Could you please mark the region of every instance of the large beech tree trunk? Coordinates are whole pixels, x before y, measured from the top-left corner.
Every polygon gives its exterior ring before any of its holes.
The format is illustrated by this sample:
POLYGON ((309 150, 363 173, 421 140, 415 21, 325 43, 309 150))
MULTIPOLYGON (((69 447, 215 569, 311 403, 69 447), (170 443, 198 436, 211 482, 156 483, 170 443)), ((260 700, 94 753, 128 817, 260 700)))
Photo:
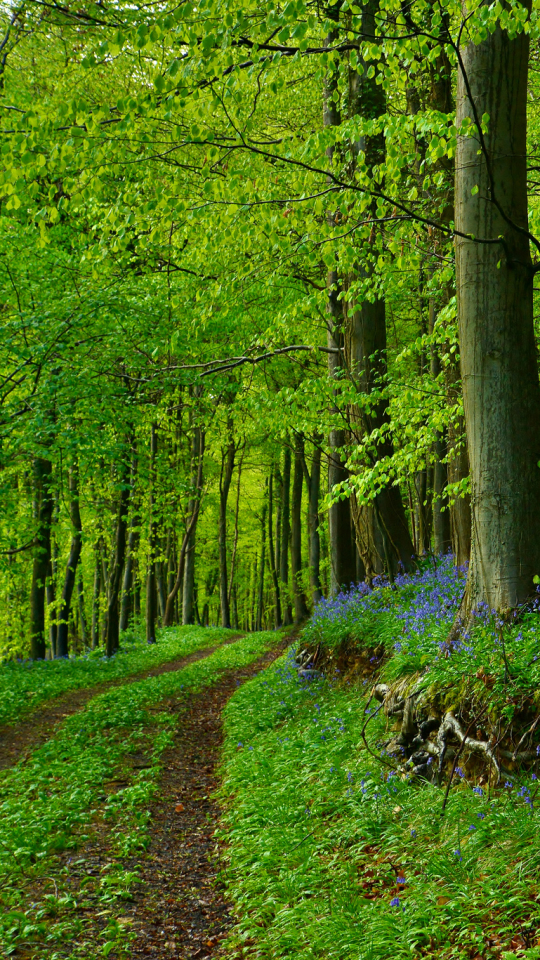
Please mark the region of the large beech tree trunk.
POLYGON ((69 472, 70 517, 73 530, 69 556, 67 562, 63 588, 59 606, 59 619, 57 631, 57 643, 56 656, 65 658, 68 654, 68 631, 71 602, 76 579, 77 568, 82 550, 82 525, 79 501, 79 475, 77 462, 69 472))
POLYGON ((44 659, 46 646, 45 627, 45 597, 46 579, 50 568, 51 530, 54 502, 52 490, 52 462, 44 457, 34 457, 33 469, 36 528, 34 546, 32 580, 30 598, 31 659, 44 659))
MULTIPOLYGON (((461 566, 469 562, 471 551, 471 509, 470 494, 466 493, 462 496, 454 496, 449 508, 452 548, 456 565, 461 566)), ((448 433, 448 463, 447 467, 449 484, 459 484, 469 477, 470 470, 464 418, 460 416, 458 420, 450 423, 448 433)), ((461 375, 459 362, 454 362, 446 369, 447 394, 449 403, 454 406, 461 390, 461 375)))
MULTIPOLYGON (((358 303, 354 297, 349 307, 348 340, 351 375, 361 393, 375 396, 369 406, 362 405, 362 413, 357 415, 364 432, 383 431, 383 439, 377 443, 377 459, 391 457, 394 451, 393 442, 387 428, 390 420, 388 398, 381 394, 381 387, 387 380, 387 363, 386 312, 384 300, 376 297, 358 303)), ((413 567, 414 548, 410 534, 399 486, 387 486, 376 496, 375 513, 383 537, 385 557, 391 574, 399 562, 406 571, 413 567)), ((368 63, 361 72, 354 72, 350 79, 350 110, 368 120, 373 120, 386 113, 385 89, 369 76, 368 63)), ((362 142, 355 145, 357 151, 363 150, 365 165, 369 173, 385 160, 385 142, 383 133, 363 138, 362 142)), ((375 4, 372 0, 363 7, 362 30, 366 37, 375 37, 375 4)), ((371 260, 371 244, 366 244, 366 262, 357 271, 357 278, 368 278, 373 271, 371 260)))
MULTIPOLYGON (((351 514, 350 503, 347 498, 342 498, 331 504, 328 515, 330 568, 330 593, 335 596, 344 584, 347 588, 355 579, 356 565, 351 532, 351 514)), ((338 379, 343 367, 343 305, 340 299, 341 285, 337 262, 336 267, 329 270, 327 277, 327 309, 328 319, 327 338, 329 350, 328 361, 330 376, 338 379)), ((346 439, 346 431, 335 424, 329 435, 328 488, 330 495, 335 487, 349 477, 344 463, 346 439)), ((325 128, 339 126, 341 122, 338 95, 338 69, 336 64, 331 64, 325 80, 323 119, 325 128)), ((328 16, 336 20, 336 28, 329 33, 325 41, 325 46, 332 47, 339 37, 337 23, 340 8, 335 5, 327 9, 328 16)), ((328 159, 333 160, 335 152, 333 147, 328 147, 327 152, 328 159)), ((336 214, 329 210, 328 219, 333 224, 336 214)), ((337 405, 332 411, 337 419, 338 413, 337 405)))
POLYGON ((526 171, 526 118, 529 39, 523 32, 512 38, 498 27, 480 45, 469 44, 462 53, 462 66, 458 69, 457 124, 490 115, 484 153, 477 134, 459 139, 456 160, 456 228, 463 235, 456 238, 457 288, 462 379, 472 487, 472 550, 466 594, 460 615, 465 620, 481 601, 504 615, 528 598, 533 592, 533 577, 540 572, 540 393, 533 323, 533 273, 529 246, 526 171))

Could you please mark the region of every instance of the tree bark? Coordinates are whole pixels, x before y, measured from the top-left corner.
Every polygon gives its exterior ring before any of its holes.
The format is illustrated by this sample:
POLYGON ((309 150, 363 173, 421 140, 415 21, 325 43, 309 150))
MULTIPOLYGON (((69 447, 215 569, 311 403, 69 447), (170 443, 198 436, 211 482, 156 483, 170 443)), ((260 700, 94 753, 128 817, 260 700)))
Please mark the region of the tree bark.
POLYGON ((292 623, 292 611, 289 599, 289 545, 291 536, 290 525, 290 489, 291 467, 291 451, 287 445, 284 450, 282 486, 281 525, 281 545, 279 570, 280 568, 281 594, 283 605, 283 624, 289 627, 292 623))
MULTIPOLYGON (((130 613, 134 608, 133 598, 134 578, 134 570, 135 560, 139 542, 140 534, 139 528, 140 524, 140 517, 136 508, 131 517, 130 522, 128 542, 128 550, 125 564, 122 589, 122 595, 119 628, 120 632, 124 631, 129 627, 130 613)), ((132 462, 132 488, 134 487, 137 470, 137 461, 135 457, 132 462)), ((133 489, 132 490, 132 503, 133 501, 133 489)))
POLYGON ((156 565, 155 558, 157 539, 157 521, 155 515, 155 486, 156 480, 157 430, 156 424, 154 422, 151 426, 150 444, 149 497, 149 547, 146 583, 146 611, 145 615, 147 643, 154 644, 156 640, 157 600, 156 585, 156 565))
POLYGON ((99 646, 100 632, 99 624, 100 610, 101 576, 101 561, 99 547, 98 543, 94 547, 95 559, 94 579, 93 590, 92 613, 92 626, 91 645, 93 650, 99 646))
MULTIPOLYGON (((186 549, 183 588, 182 623, 185 625, 194 623, 194 597, 195 575, 195 552, 198 509, 192 531, 191 531, 186 549)), ((200 494, 200 488, 197 480, 204 442, 204 438, 200 426, 193 427, 191 459, 191 482, 193 491, 198 491, 197 496, 189 500, 188 509, 190 517, 194 516, 200 494)), ((175 582, 169 588, 170 593, 175 582)))
POLYGON ((164 626, 171 626, 174 619, 174 603, 183 581, 186 555, 191 536, 196 529, 201 503, 203 483, 203 465, 205 441, 204 433, 201 428, 199 435, 198 450, 198 457, 194 497, 190 502, 193 506, 187 524, 180 550, 176 575, 173 586, 168 595, 163 623, 164 626))
POLYGON ((270 567, 274 589, 275 607, 275 625, 277 629, 282 625, 281 606, 281 600, 278 573, 276 563, 274 545, 273 518, 274 482, 274 466, 272 465, 268 482, 268 532, 269 554, 270 567))
MULTIPOLYGON (((387 380, 387 356, 386 309, 384 300, 374 295, 372 300, 365 299, 360 303, 351 302, 348 306, 348 326, 347 333, 350 373, 359 391, 374 398, 369 405, 362 404, 362 410, 355 411, 354 420, 359 423, 365 434, 382 431, 383 439, 377 442, 374 458, 378 460, 393 457, 394 447, 388 428, 390 421, 389 400, 381 390, 387 380)), ((376 496, 375 515, 380 526, 390 577, 399 564, 407 571, 413 568, 414 549, 409 530, 400 490, 397 485, 384 487, 376 496)), ((350 77, 350 108, 353 115, 357 114, 368 120, 375 120, 386 112, 385 88, 369 76, 368 63, 361 72, 353 71, 350 77)), ((365 137, 355 145, 355 153, 363 151, 366 170, 370 176, 376 167, 385 161, 385 134, 365 137)), ((367 37, 374 37, 376 3, 371 0, 363 7, 362 32, 367 37)), ((369 279, 374 271, 369 258, 366 265, 356 271, 357 278, 369 279)))
MULTIPOLYGON (((343 585, 349 586, 354 580, 356 567, 351 532, 351 514, 349 498, 341 498, 330 505, 328 514, 331 594, 335 595, 343 585)), ((328 360, 329 377, 339 380, 344 366, 343 306, 340 295, 342 289, 337 260, 335 266, 327 275, 327 341, 329 349, 328 360)), ((348 479, 348 473, 343 458, 343 453, 346 443, 346 431, 339 426, 334 425, 329 434, 328 488, 330 495, 338 484, 348 479)), ((341 115, 339 107, 338 66, 332 62, 325 79, 324 90, 323 122, 325 127, 335 127, 341 125, 341 115)), ((327 8, 327 15, 336 21, 336 27, 330 31, 325 40, 325 46, 332 47, 339 38, 338 22, 339 14, 338 4, 327 8)), ((329 147, 325 153, 330 161, 334 161, 336 152, 334 147, 329 147)), ((341 416, 337 404, 330 410, 336 421, 341 416)), ((327 214, 330 225, 334 223, 336 214, 333 210, 327 214)), ((334 393, 337 398, 339 389, 337 385, 334 393)))
POLYGON ((106 651, 108 657, 112 656, 119 649, 119 601, 124 565, 127 535, 127 520, 131 489, 128 473, 126 465, 122 462, 119 472, 120 490, 116 523, 113 560, 109 574, 107 606, 106 651))
POLYGON ((302 582, 302 497, 303 475, 304 442, 301 434, 296 434, 295 441, 295 452, 291 510, 292 531, 291 542, 291 570, 294 596, 295 622, 300 623, 308 617, 308 610, 302 582))
POLYGON ((472 550, 466 594, 460 615, 465 621, 481 601, 504 616, 533 594, 533 577, 540 572, 540 430, 540 396, 533 319, 533 274, 528 235, 526 114, 529 41, 526 33, 518 33, 514 39, 498 27, 481 43, 464 48, 458 74, 457 127, 467 118, 475 121, 489 114, 488 131, 481 140, 480 134, 459 138, 456 161, 456 227, 461 235, 456 238, 457 293, 464 406, 471 470, 472 498, 472 550))
POLYGON ((51 529, 54 504, 52 489, 52 462, 46 458, 35 456, 33 463, 33 469, 36 527, 33 556, 33 564, 30 607, 31 659, 44 659, 46 646, 45 625, 45 598, 46 580, 50 564, 51 540, 51 529))
POLYGON ((81 566, 79 563, 79 573, 77 581, 78 607, 82 646, 86 647, 88 639, 88 626, 86 617, 84 585, 81 566))
POLYGON ((265 495, 262 507, 261 518, 261 534, 260 557, 258 569, 258 583, 256 579, 257 589, 257 611, 255 628, 258 632, 262 630, 264 607, 264 582, 266 551, 266 529, 267 499, 265 495))
POLYGON ((220 590, 221 625, 226 628, 231 627, 230 614, 228 572, 227 557, 227 509, 228 497, 235 463, 236 445, 232 435, 232 422, 229 418, 227 422, 228 442, 227 447, 222 450, 222 457, 220 479, 219 520, 219 530, 218 534, 219 548, 220 590))
POLYGON ((75 461, 69 474, 70 518, 73 530, 70 551, 67 563, 62 593, 59 608, 59 615, 57 635, 57 657, 68 657, 68 633, 71 602, 76 579, 77 568, 82 550, 82 525, 79 501, 79 476, 78 465, 75 461))

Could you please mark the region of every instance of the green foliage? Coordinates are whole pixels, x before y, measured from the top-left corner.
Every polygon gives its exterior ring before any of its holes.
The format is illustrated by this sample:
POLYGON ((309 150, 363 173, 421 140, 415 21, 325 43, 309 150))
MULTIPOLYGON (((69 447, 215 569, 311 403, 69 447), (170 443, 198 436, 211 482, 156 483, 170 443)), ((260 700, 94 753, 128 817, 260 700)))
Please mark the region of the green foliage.
POLYGON ((222 837, 227 843, 227 863, 223 875, 236 909, 237 923, 230 938, 230 949, 249 949, 250 956, 274 958, 295 956, 303 960, 321 957, 403 958, 425 953, 432 957, 465 958, 472 947, 480 956, 495 956, 495 951, 526 947, 523 957, 537 957, 536 935, 539 926, 536 785, 528 774, 491 793, 458 775, 443 817, 443 790, 393 774, 376 744, 384 738, 384 722, 377 716, 367 730, 374 756, 366 750, 362 735, 366 722, 366 701, 358 689, 324 681, 301 683, 288 658, 284 659, 238 691, 227 707, 223 798, 227 809, 222 837))
MULTIPOLYGON (((177 671, 130 683, 96 696, 81 712, 67 719, 56 735, 34 753, 30 759, 1 774, 1 813, 0 874, 2 878, 2 902, 4 910, 0 924, 6 956, 14 952, 18 943, 34 940, 51 944, 65 941, 80 920, 75 904, 64 901, 56 895, 52 923, 46 915, 36 919, 32 907, 20 910, 25 884, 32 877, 47 877, 58 853, 67 849, 76 851, 92 833, 98 821, 105 824, 111 838, 110 864, 102 879, 100 897, 105 906, 129 895, 130 886, 136 881, 136 872, 128 872, 120 860, 145 848, 148 842, 148 804, 158 786, 161 755, 171 741, 171 730, 179 719, 166 710, 159 710, 160 703, 169 697, 184 700, 214 682, 228 669, 238 669, 254 661, 281 638, 274 633, 253 634, 221 648, 203 660, 177 671), (137 772, 130 768, 130 756, 142 749, 147 757, 146 768, 137 772), (117 780, 128 780, 128 786, 113 789, 117 780), (54 913, 59 913, 62 922, 54 920, 54 913)), ((205 631, 197 631, 199 644, 205 631)), ((65 877, 58 877, 58 881, 65 885, 65 877)))
POLYGON ((124 637, 122 649, 110 659, 104 656, 102 650, 97 649, 79 657, 73 657, 67 660, 7 662, 0 666, 0 723, 14 723, 40 704, 47 700, 70 691, 124 678, 175 659, 179 659, 194 651, 223 642, 229 636, 228 631, 214 628, 204 629, 189 626, 181 628, 170 628, 160 631, 158 643, 150 645, 141 639, 139 630, 124 637))

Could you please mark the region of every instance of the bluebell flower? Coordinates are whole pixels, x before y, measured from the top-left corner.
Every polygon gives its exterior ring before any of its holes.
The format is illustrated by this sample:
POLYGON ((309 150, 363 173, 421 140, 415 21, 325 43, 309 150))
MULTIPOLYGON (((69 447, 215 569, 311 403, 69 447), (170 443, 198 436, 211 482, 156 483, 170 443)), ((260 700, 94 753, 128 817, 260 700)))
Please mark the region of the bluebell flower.
POLYGON ((390 902, 390 906, 393 907, 399 907, 400 905, 400 900, 398 897, 394 897, 390 902))

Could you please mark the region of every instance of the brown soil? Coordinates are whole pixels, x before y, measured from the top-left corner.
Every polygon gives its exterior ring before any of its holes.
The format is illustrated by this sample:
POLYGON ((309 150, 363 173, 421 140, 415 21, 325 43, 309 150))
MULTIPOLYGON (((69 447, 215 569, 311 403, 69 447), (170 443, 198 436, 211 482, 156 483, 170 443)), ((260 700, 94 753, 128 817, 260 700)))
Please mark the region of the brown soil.
MULTIPOLYGON (((150 846, 146 852, 124 860, 122 865, 126 871, 136 871, 139 879, 125 904, 104 911, 99 899, 99 879, 110 859, 108 830, 96 833, 92 841, 68 859, 67 853, 60 858, 64 863, 63 882, 77 899, 84 917, 81 939, 65 952, 61 948, 58 956, 97 957, 110 919, 114 917, 131 932, 127 955, 135 960, 196 960, 220 955, 220 946, 232 923, 229 907, 217 878, 220 867, 215 832, 220 816, 219 804, 213 796, 219 785, 219 768, 223 738, 222 710, 237 687, 277 659, 290 641, 289 637, 251 665, 239 671, 233 670, 188 702, 173 698, 160 704, 161 710, 182 713, 174 735, 174 743, 163 756, 163 772, 156 797, 150 808, 150 846)), ((127 953, 114 949, 109 955, 110 960, 123 960, 127 953)), ((31 899, 39 899, 44 892, 37 883, 31 899)), ((45 956, 36 946, 31 960, 45 956)), ((30 959, 22 949, 16 955, 30 959)))
MULTIPOLYGON (((67 717, 82 709, 93 697, 108 689, 181 669, 189 664, 207 657, 217 649, 217 645, 194 652, 183 658, 163 663, 155 667, 120 679, 104 682, 90 687, 68 692, 45 702, 18 724, 0 726, 0 770, 14 765, 21 759, 27 759, 31 753, 54 735, 55 728, 67 717)), ((230 644, 240 638, 241 634, 235 634, 226 639, 223 645, 230 644)))
POLYGON ((166 752, 159 797, 152 810, 152 841, 147 855, 140 864, 141 882, 125 915, 132 917, 132 929, 137 936, 131 946, 131 955, 135 958, 158 960, 216 956, 219 945, 232 923, 228 905, 216 880, 218 865, 214 832, 219 820, 219 806, 213 795, 219 785, 218 772, 223 739, 222 710, 238 686, 267 666, 280 655, 287 644, 288 639, 250 666, 239 672, 232 672, 189 704, 176 732, 175 745, 166 752))

